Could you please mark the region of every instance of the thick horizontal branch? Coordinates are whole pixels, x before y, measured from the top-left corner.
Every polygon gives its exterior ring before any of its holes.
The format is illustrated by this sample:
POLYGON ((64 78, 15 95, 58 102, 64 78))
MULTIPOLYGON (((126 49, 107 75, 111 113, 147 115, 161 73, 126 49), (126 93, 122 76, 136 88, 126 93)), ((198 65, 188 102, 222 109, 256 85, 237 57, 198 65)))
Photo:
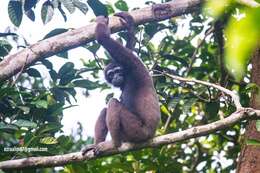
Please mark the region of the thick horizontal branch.
POLYGON ((33 167, 47 167, 60 166, 71 163, 76 162, 87 160, 96 159, 96 158, 108 155, 112 155, 129 151, 136 150, 144 148, 153 147, 159 147, 159 146, 185 140, 196 137, 203 136, 222 129, 227 128, 241 120, 246 119, 256 118, 260 118, 260 110, 255 110, 251 108, 242 108, 235 112, 228 117, 209 124, 193 127, 189 129, 178 132, 156 137, 149 141, 144 143, 135 144, 131 143, 123 143, 121 147, 117 149, 113 148, 106 150, 101 151, 102 154, 97 156, 94 155, 93 151, 90 151, 83 156, 81 152, 72 153, 68 154, 52 156, 36 157, 32 157, 21 159, 5 161, 0 162, 0 169, 19 169, 33 167))
MULTIPOLYGON (((38 42, 25 49, 7 57, 0 63, 0 81, 5 80, 16 74, 29 66, 35 62, 43 58, 49 57, 58 53, 62 51, 68 50, 85 44, 93 40, 94 38, 95 23, 93 23, 81 28, 72 30, 44 40, 38 42)), ((136 25, 142 24, 148 22, 154 21, 158 21, 188 13, 193 11, 199 7, 203 0, 175 0, 162 4, 157 4, 153 6, 147 7, 130 12, 134 19, 136 25)), ((113 33, 124 29, 118 17, 113 16, 109 18, 109 26, 113 33)))

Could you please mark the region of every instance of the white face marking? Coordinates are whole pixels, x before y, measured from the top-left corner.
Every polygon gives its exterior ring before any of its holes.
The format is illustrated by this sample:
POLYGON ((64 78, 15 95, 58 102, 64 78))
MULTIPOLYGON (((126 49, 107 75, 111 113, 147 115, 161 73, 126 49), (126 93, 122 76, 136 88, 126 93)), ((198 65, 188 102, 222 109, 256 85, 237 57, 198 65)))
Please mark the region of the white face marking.
POLYGON ((112 72, 112 74, 116 72, 117 71, 121 72, 122 68, 120 67, 115 67, 115 68, 108 70, 107 73, 109 76, 112 72))

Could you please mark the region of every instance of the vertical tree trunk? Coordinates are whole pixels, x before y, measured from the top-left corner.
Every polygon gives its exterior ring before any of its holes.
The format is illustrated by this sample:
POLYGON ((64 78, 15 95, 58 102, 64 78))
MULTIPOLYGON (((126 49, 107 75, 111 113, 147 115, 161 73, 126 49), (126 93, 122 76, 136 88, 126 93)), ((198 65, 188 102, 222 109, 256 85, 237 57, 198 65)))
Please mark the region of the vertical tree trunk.
MULTIPOLYGON (((248 145, 244 144, 243 148, 242 148, 237 167, 237 173, 260 173, 260 146, 250 145, 248 145)), ((260 48, 258 48, 253 55, 252 60, 252 82, 258 84, 256 85, 260 86, 260 48)), ((248 123, 248 124, 246 128, 245 137, 246 141, 248 139, 253 139, 260 140, 260 133, 256 129, 256 122, 257 121, 253 120, 248 123)), ((251 106, 252 107, 256 109, 260 109, 260 91, 256 91, 252 94, 251 103, 250 102, 251 106)))

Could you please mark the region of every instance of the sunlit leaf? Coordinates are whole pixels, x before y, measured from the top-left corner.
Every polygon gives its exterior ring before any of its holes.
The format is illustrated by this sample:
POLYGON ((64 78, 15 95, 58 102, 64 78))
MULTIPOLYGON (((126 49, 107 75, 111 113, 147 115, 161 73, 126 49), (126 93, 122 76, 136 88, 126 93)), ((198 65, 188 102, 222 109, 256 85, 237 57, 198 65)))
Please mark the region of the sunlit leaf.
POLYGON ((49 145, 52 144, 57 144, 58 142, 56 138, 52 137, 45 137, 41 139, 40 138, 40 143, 49 145))
POLYGON ((42 108, 47 109, 48 107, 48 102, 45 100, 37 100, 35 103, 36 107, 38 108, 42 108))
POLYGON ((128 11, 128 6, 126 2, 122 0, 118 0, 115 4, 115 7, 120 10, 123 11, 128 11))
POLYGON ((237 18, 233 17, 230 21, 226 29, 227 42, 226 43, 227 46, 225 55, 225 59, 227 67, 228 70, 232 72, 237 80, 241 79, 244 73, 245 73, 246 65, 251 55, 251 54, 256 47, 257 43, 259 43, 260 27, 260 15, 260 11, 257 7, 257 9, 246 9, 240 14, 245 16, 238 20, 237 18))
POLYGON ((216 18, 220 16, 224 11, 229 4, 233 1, 231 0, 209 0, 207 1, 206 2, 204 8, 203 8, 205 13, 211 15, 211 16, 216 18))
POLYGON ((106 6, 108 14, 112 14, 116 12, 115 11, 112 5, 110 4, 106 4, 106 6))
POLYGON ((246 142, 247 146, 248 145, 260 146, 260 141, 258 140, 252 139, 248 139, 246 142))
POLYGON ((161 107, 161 112, 169 116, 171 116, 171 115, 167 108, 163 105, 161 107))

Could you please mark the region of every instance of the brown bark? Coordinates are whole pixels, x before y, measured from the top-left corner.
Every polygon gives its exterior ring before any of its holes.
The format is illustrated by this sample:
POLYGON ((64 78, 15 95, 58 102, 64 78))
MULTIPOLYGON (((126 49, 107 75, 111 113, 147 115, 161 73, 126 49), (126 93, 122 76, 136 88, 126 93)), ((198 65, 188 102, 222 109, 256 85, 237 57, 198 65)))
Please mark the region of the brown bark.
MULTIPOLYGON (((255 145, 247 145, 245 143, 241 151, 237 168, 237 173, 260 173, 260 147, 255 145)), ((254 53, 252 59, 252 82, 258 84, 256 85, 260 86, 260 48, 258 48, 254 53)), ((251 139, 260 140, 260 132, 257 131, 256 126, 256 120, 250 120, 246 128, 245 137, 246 140, 251 139)), ((256 90, 252 95, 251 102, 251 104, 250 102, 252 108, 259 109, 260 107, 260 91, 256 90)))

